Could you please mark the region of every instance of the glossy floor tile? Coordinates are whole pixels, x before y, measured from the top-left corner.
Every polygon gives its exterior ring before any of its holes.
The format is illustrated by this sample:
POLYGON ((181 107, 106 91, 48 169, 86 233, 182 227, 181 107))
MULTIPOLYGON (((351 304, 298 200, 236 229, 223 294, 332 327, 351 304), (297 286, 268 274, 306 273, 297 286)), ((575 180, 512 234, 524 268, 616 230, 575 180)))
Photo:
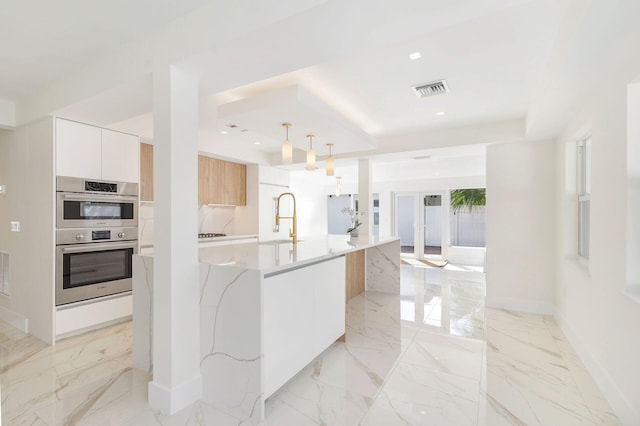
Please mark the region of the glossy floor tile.
MULTIPOLYGON (((347 334, 345 343, 335 343, 267 400, 265 425, 279 425, 618 425, 618 420, 551 317, 484 308, 484 274, 476 269, 452 265, 441 269, 403 265, 401 269, 401 296, 368 292, 351 300, 347 307, 347 334)), ((131 367, 131 323, 125 323, 64 340, 51 347, 0 322, 0 361, 3 425, 245 425, 242 421, 201 401, 171 416, 164 415, 146 405, 148 375, 131 367)))

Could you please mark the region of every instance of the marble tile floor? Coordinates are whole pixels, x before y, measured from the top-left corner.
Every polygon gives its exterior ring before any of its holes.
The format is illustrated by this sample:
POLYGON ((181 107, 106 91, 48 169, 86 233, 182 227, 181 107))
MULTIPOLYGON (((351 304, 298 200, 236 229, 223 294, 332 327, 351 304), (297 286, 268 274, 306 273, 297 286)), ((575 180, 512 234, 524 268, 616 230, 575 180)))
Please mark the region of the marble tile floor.
MULTIPOLYGON (((347 308, 347 343, 337 342, 267 400, 266 425, 288 426, 325 425, 619 425, 618 421, 591 378, 551 317, 484 308, 484 274, 474 269, 449 265, 444 269, 403 265, 401 269, 401 296, 369 292, 351 300, 347 308)), ((0 372, 3 425, 244 425, 248 424, 201 401, 171 416, 164 415, 146 405, 148 375, 131 367, 132 328, 129 322, 66 339, 51 347, 0 322, 0 372)))

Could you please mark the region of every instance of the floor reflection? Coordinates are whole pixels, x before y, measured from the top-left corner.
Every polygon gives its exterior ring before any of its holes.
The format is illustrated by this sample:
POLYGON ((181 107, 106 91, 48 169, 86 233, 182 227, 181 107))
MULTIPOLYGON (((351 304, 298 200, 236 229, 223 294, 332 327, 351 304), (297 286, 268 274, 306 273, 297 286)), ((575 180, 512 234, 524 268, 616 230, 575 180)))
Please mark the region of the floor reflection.
POLYGON ((484 307, 485 285, 484 274, 469 267, 463 268, 453 265, 448 265, 444 268, 422 267, 415 267, 404 265, 401 269, 401 320, 422 324, 432 331, 445 333, 453 335, 480 339, 484 338, 484 307))
MULTIPOLYGON (((619 421, 551 317, 484 308, 485 275, 476 268, 452 265, 441 268, 401 265, 401 295, 366 292, 348 302, 346 343, 335 343, 266 401, 266 425, 483 425, 516 424, 539 425, 618 425, 619 421)), ((147 375, 131 367, 131 323, 122 324, 65 340, 53 348, 0 322, 0 360, 2 388, 2 420, 4 424, 169 425, 185 424, 237 425, 246 423, 205 403, 198 402, 171 416, 161 414, 147 405, 147 375)))

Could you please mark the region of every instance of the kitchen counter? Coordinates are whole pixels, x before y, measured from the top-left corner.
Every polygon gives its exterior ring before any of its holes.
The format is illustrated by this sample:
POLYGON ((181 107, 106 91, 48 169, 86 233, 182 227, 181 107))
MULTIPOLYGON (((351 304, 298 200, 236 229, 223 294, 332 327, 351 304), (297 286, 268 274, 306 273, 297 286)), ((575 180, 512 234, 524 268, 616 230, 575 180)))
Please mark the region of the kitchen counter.
POLYGON ((232 246, 200 248, 199 253, 199 259, 200 263, 218 266, 232 266, 244 269, 260 271, 266 274, 281 272, 355 251, 382 245, 399 240, 397 237, 360 239, 352 239, 348 236, 336 235, 330 235, 323 238, 302 239, 295 245, 289 240, 266 241, 231 245, 232 246))
MULTIPOLYGON (((242 419, 257 424, 264 420, 266 399, 330 345, 346 333, 345 317, 347 256, 364 256, 360 271, 364 274, 364 290, 400 294, 400 240, 396 237, 377 239, 351 239, 347 236, 332 235, 322 238, 301 239, 295 246, 288 240, 237 243, 199 248, 199 275, 200 297, 199 305, 200 317, 200 367, 203 384, 203 400, 220 407, 242 419)), ((153 254, 133 255, 133 362, 135 367, 150 372, 153 365, 153 254)))

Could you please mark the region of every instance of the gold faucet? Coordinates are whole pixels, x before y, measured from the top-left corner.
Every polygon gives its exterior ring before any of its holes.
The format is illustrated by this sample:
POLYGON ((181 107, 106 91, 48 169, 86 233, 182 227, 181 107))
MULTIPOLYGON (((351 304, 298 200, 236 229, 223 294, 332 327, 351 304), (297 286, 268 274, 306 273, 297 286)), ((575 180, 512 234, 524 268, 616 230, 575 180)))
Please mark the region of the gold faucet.
POLYGON ((292 219, 292 228, 289 235, 292 239, 292 244, 297 244, 297 223, 296 200, 294 194, 290 192, 286 192, 279 195, 277 199, 276 212, 276 228, 279 229, 280 219, 292 219), (290 195, 293 200, 293 216, 280 216, 279 212, 280 206, 280 199, 286 195, 290 195))

